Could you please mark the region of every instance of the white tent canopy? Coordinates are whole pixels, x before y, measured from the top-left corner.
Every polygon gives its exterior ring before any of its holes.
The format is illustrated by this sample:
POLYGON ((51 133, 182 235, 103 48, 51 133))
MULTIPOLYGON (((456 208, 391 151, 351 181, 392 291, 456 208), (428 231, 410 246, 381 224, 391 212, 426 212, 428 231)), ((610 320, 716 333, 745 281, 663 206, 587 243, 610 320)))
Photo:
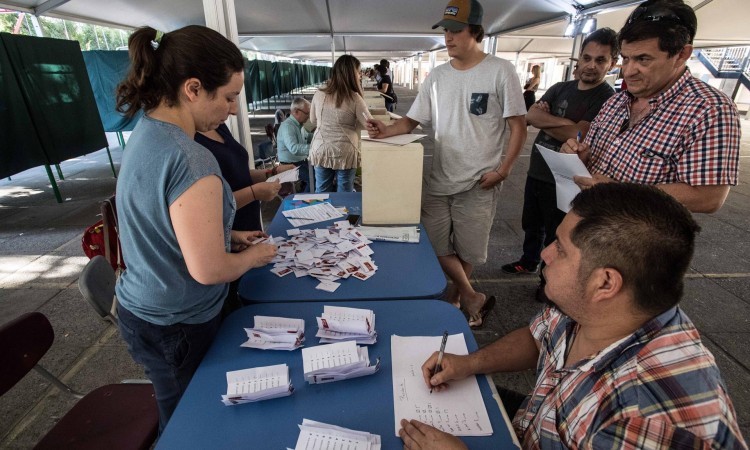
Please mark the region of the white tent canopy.
MULTIPOLYGON (((360 0, 286 0, 260 1, 234 0, 240 44, 243 49, 308 61, 331 62, 332 41, 337 56, 343 52, 354 54, 364 61, 373 61, 383 58, 395 60, 443 48, 443 31, 430 29, 442 16, 445 0, 381 0, 377 2, 360 0)), ((592 15, 597 19, 599 27, 609 26, 617 31, 638 0, 484 0, 484 26, 488 35, 497 37, 497 50, 503 52, 518 52, 556 56, 571 55, 572 39, 562 37, 570 14, 592 15)), ((147 25, 163 31, 169 31, 189 24, 205 24, 203 0, 0 0, 0 7, 55 17, 117 27, 132 28, 147 25)), ((734 45, 750 45, 750 34, 746 22, 750 14, 750 0, 686 0, 698 13, 699 24, 696 46, 703 47, 734 45)))

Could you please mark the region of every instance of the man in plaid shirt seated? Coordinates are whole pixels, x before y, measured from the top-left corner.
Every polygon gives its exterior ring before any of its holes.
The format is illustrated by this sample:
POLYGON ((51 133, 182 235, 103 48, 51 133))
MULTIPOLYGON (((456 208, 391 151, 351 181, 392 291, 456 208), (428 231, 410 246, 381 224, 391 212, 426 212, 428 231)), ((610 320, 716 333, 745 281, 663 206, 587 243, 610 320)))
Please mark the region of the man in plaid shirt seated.
MULTIPOLYGON (((705 348, 693 323, 677 305, 683 293, 683 277, 691 261, 698 225, 684 206, 658 188, 630 183, 603 183, 582 191, 572 203, 572 208, 558 228, 556 241, 543 251, 547 284, 544 291, 553 302, 533 319, 529 328, 521 328, 467 356, 443 355, 441 372, 433 374, 438 354, 433 354, 422 366, 426 387, 438 392, 450 388, 450 382, 478 374, 524 370, 536 367, 537 378, 533 391, 513 407, 512 391, 499 390, 504 404, 513 419, 514 430, 523 448, 650 449, 697 448, 747 449, 737 423, 736 414, 713 355, 705 348)), ((460 439, 415 420, 402 422, 400 434, 406 448, 466 449, 460 439)))
POLYGON ((697 20, 693 9, 681 0, 649 0, 635 9, 618 35, 622 59, 622 71, 628 89, 609 99, 592 123, 584 141, 568 140, 561 148, 561 152, 578 153, 594 178, 577 177, 576 182, 583 188, 599 182, 614 181, 651 184, 668 193, 694 212, 716 212, 723 204, 731 185, 737 185, 740 138, 739 116, 734 102, 720 91, 693 77, 686 64, 693 51, 692 43, 697 29, 697 20))

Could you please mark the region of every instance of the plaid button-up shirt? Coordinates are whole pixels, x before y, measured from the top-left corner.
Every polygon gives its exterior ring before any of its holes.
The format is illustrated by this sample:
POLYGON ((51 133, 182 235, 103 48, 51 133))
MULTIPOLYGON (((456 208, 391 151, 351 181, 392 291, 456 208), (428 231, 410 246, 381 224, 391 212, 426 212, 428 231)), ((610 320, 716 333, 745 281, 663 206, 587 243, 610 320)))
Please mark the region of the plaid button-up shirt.
POLYGON ((530 326, 533 336, 541 343, 536 386, 514 418, 513 425, 524 449, 557 449, 566 448, 609 449, 632 448, 643 449, 700 448, 747 449, 738 427, 735 412, 712 354, 704 347, 690 319, 679 308, 674 307, 651 320, 633 334, 611 345, 597 354, 565 368, 565 355, 578 326, 575 322, 555 308, 547 308, 534 318, 530 326))
POLYGON ((629 129, 630 105, 635 98, 629 92, 623 92, 610 98, 592 123, 586 138, 592 151, 588 166, 592 174, 604 174, 618 181, 646 184, 685 183, 693 186, 708 185, 736 185, 740 142, 740 124, 736 107, 732 100, 721 92, 692 76, 687 68, 676 83, 664 92, 649 100, 650 111, 646 117, 629 129))

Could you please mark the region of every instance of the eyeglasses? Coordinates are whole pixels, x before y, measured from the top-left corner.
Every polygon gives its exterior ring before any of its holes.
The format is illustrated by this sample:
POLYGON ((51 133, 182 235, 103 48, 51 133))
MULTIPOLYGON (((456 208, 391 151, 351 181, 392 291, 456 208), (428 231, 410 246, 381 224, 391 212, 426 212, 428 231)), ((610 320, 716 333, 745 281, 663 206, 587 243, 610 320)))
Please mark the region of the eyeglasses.
POLYGON ((682 19, 671 10, 660 5, 653 5, 646 7, 639 7, 635 9, 627 21, 627 25, 637 22, 650 22, 669 21, 678 23, 682 23, 682 19))

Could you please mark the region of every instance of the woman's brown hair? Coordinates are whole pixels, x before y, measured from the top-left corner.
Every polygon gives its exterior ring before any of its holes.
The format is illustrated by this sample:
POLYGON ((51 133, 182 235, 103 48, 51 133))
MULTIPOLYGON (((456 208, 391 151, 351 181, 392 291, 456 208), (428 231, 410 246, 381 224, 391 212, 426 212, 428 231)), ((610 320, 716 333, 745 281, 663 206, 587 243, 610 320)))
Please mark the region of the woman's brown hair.
POLYGON ((126 79, 118 85, 116 109, 131 118, 142 108, 146 111, 154 109, 164 100, 169 107, 178 104, 178 93, 181 83, 190 78, 200 79, 203 88, 210 94, 214 94, 217 88, 228 83, 232 75, 244 70, 244 59, 237 46, 216 31, 203 26, 191 25, 165 34, 157 41, 157 31, 149 27, 141 27, 130 36, 128 43, 131 67, 126 79))
POLYGON ((323 90, 326 94, 331 95, 335 98, 336 108, 340 108, 344 100, 353 101, 355 92, 362 96, 363 92, 361 86, 357 81, 356 74, 360 69, 360 62, 356 57, 349 55, 343 55, 336 60, 331 73, 331 77, 328 81, 327 85, 323 90))

